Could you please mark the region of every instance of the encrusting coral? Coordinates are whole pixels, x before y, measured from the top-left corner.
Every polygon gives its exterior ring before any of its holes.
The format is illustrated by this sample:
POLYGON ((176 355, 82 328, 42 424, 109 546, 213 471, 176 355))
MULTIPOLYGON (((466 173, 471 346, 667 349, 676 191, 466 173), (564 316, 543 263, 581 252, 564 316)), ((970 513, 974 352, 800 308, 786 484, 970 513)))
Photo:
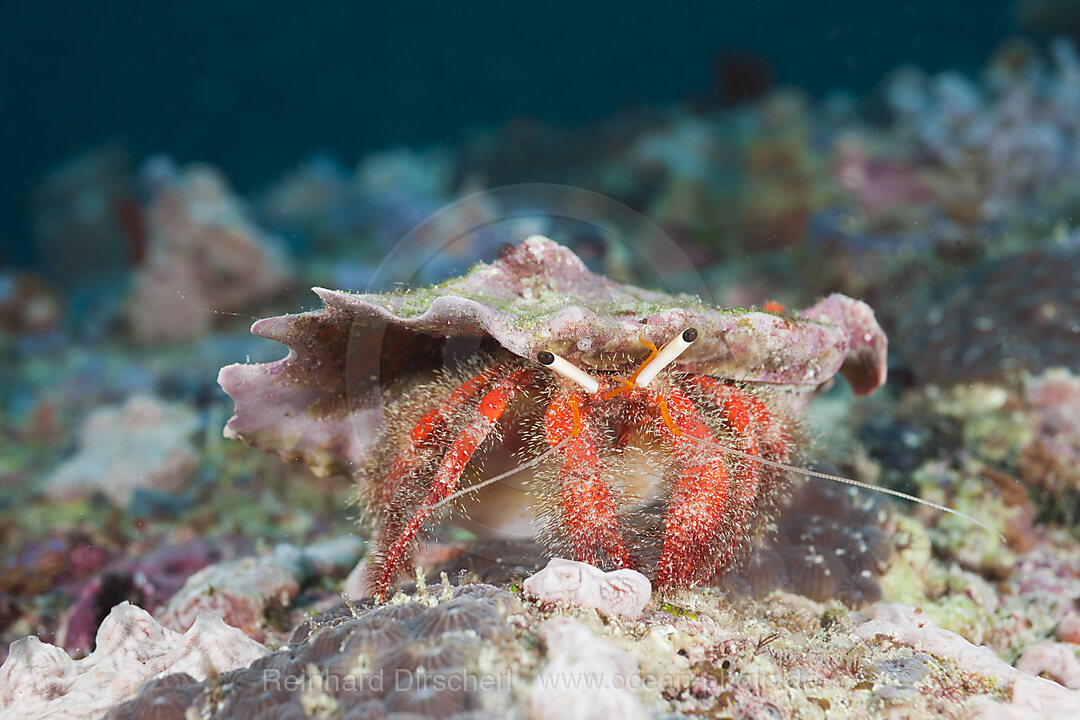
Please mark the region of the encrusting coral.
POLYGON ((349 718, 382 717, 388 713, 412 713, 414 717, 443 717, 480 718, 511 711, 516 682, 507 664, 517 651, 512 641, 517 625, 512 616, 523 608, 513 595, 489 586, 465 586, 454 590, 447 586, 377 607, 343 607, 314 618, 296 631, 290 644, 240 669, 194 684, 183 682, 183 693, 164 685, 144 686, 137 698, 118 706, 106 716, 111 720, 141 718, 140 711, 148 702, 177 703, 174 714, 162 717, 182 719, 189 708, 214 719, 259 717, 272 712, 275 717, 298 718, 320 715, 349 718))
POLYGON ((264 647, 212 614, 202 614, 185 634, 176 633, 157 623, 146 611, 125 602, 115 607, 98 629, 95 651, 82 660, 73 660, 62 650, 31 636, 13 643, 10 654, 0 669, 0 718, 7 720, 29 720, 57 717, 97 719, 113 705, 132 696, 145 680, 185 673, 195 681, 245 666, 267 653, 264 647))

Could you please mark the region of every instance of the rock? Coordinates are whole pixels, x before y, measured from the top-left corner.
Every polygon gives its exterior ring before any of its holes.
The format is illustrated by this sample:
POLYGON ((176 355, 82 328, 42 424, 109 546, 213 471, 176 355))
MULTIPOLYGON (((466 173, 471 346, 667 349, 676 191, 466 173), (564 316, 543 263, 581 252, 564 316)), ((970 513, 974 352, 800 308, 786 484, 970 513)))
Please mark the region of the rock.
POLYGON ((281 543, 269 554, 259 557, 248 557, 211 565, 191 575, 180 590, 170 599, 160 616, 163 626, 182 633, 203 613, 215 613, 250 636, 261 639, 267 611, 275 607, 287 607, 297 595, 305 581, 314 576, 342 574, 355 564, 357 556, 363 551, 363 542, 357 538, 349 536, 330 540, 304 549, 281 543))
POLYGON ((1045 641, 1026 648, 1015 665, 1017 669, 1035 676, 1046 675, 1067 688, 1075 690, 1080 689, 1080 659, 1075 648, 1067 644, 1045 641))
POLYGON ((60 466, 46 482, 45 493, 55 500, 67 500, 85 497, 100 490, 119 506, 127 505, 138 488, 147 488, 174 494, 182 489, 197 465, 197 455, 188 437, 199 427, 195 411, 182 405, 165 402, 151 395, 138 395, 131 398, 122 406, 103 407, 93 411, 80 429, 79 452, 60 466))
POLYGON ((939 627, 918 609, 894 604, 884 603, 872 607, 868 619, 856 627, 855 635, 868 642, 876 642, 883 637, 893 642, 908 645, 937 657, 951 660, 963 672, 985 677, 995 678, 1004 686, 1012 688, 1012 702, 989 707, 983 718, 997 719, 1031 717, 1033 712, 1040 717, 1075 717, 1075 709, 1080 706, 1080 692, 1064 688, 1056 683, 1033 676, 1009 665, 988 648, 975 646, 959 635, 939 627))
POLYGON ((527 595, 543 603, 560 603, 592 608, 606 615, 613 615, 635 618, 640 616, 651 595, 651 584, 647 577, 636 571, 627 569, 605 572, 589 564, 554 557, 544 569, 525 580, 523 589, 527 595))
POLYGON ((280 241, 251 223, 245 204, 235 195, 220 172, 207 165, 193 165, 180 170, 170 169, 159 173, 155 194, 146 213, 147 257, 136 276, 134 295, 128 315, 135 339, 144 341, 193 339, 206 334, 217 318, 215 312, 244 312, 284 291, 291 279, 280 241))
POLYGON ((558 617, 547 621, 540 629, 540 635, 547 648, 549 661, 531 685, 529 699, 530 716, 535 720, 579 720, 617 718, 621 720, 644 720, 647 716, 634 691, 640 679, 637 665, 629 655, 597 638, 587 627, 572 618, 558 617))
POLYGON ((214 615, 202 614, 187 632, 182 635, 160 625, 144 610, 125 602, 115 606, 98 630, 95 651, 82 660, 73 660, 60 648, 41 642, 35 635, 12 642, 10 654, 0 669, 0 720, 32 720, 59 717, 78 719, 98 718, 111 706, 132 696, 143 682, 153 678, 183 672, 199 680, 245 666, 268 653, 266 649, 214 615))
POLYGON ((1071 611, 1062 618, 1055 630, 1055 635, 1060 641, 1080 645, 1080 613, 1075 611, 1071 611))

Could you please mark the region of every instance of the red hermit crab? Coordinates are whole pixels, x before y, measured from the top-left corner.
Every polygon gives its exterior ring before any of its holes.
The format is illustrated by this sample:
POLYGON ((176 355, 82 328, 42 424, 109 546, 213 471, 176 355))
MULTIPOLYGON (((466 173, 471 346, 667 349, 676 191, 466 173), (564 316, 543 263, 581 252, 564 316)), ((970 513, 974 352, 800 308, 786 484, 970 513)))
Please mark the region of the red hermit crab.
POLYGON ((516 358, 496 361, 457 385, 414 424, 388 467, 379 462, 372 478, 383 520, 380 536, 385 539, 374 589, 383 597, 423 525, 458 489, 465 467, 498 427, 509 405, 525 393, 532 404, 541 399, 542 413, 527 413, 557 460, 558 469, 535 494, 550 501, 545 534, 552 545, 568 550, 577 561, 633 568, 639 564, 632 558, 621 508, 639 506, 641 498, 628 498, 618 456, 636 434, 638 443, 663 445, 657 461, 673 470, 663 523, 662 547, 655 578, 660 589, 683 586, 710 576, 729 562, 759 508, 771 495, 772 467, 763 468, 759 458, 782 464, 790 448, 784 424, 759 396, 737 385, 703 374, 679 372, 657 377, 699 338, 697 328, 687 328, 659 349, 642 336, 638 340, 651 352, 628 378, 611 371, 587 373, 549 350, 540 351, 533 363, 516 358))
POLYGON ((433 287, 380 295, 318 290, 325 310, 258 321, 252 331, 287 343, 292 352, 277 363, 226 366, 218 379, 237 405, 225 433, 322 471, 353 474, 377 525, 372 581, 377 595, 383 598, 408 562, 418 534, 455 506, 490 533, 505 532, 522 514, 553 550, 590 563, 651 571, 661 591, 692 585, 728 566, 776 497, 782 466, 793 454, 792 420, 810 396, 840 370, 858 393, 870 393, 884 381, 886 340, 868 305, 836 294, 796 316, 740 309, 719 309, 690 296, 674 296, 618 283, 595 275, 569 250, 537 235, 463 276, 433 287), (491 483, 524 467, 532 472, 523 491, 491 483))

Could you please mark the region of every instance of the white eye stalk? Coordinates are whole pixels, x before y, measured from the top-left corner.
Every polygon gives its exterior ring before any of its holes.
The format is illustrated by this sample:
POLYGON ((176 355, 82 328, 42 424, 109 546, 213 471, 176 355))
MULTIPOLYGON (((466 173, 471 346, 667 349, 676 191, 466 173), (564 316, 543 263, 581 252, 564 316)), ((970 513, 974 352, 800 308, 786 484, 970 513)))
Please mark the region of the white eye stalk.
POLYGON ((599 390, 599 382, 595 379, 568 361, 548 351, 541 351, 537 356, 538 362, 554 371, 561 376, 578 384, 584 388, 587 393, 594 394, 599 390))
POLYGON ((640 388, 644 388, 664 369, 672 363, 698 339, 698 330, 689 327, 680 334, 663 346, 652 360, 640 369, 636 376, 635 384, 640 388))

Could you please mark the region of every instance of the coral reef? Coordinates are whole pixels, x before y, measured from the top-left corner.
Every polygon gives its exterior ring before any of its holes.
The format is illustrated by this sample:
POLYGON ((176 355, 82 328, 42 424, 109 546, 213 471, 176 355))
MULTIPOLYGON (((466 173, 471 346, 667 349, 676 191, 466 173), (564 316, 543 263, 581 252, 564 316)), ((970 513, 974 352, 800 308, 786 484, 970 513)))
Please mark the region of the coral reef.
POLYGON ((191 708, 208 718, 246 717, 272 711, 281 718, 324 712, 353 718, 407 711, 424 717, 511 715, 593 717, 587 712, 601 706, 637 717, 719 713, 746 716, 764 713, 798 716, 825 711, 829 716, 852 717, 897 712, 910 716, 938 713, 1007 717, 1023 711, 1065 716, 1076 701, 1076 692, 1007 664, 991 652, 939 627, 915 610, 881 603, 865 614, 848 614, 836 603, 821 604, 778 591, 766 605, 751 601, 735 602, 700 592, 685 594, 680 605, 653 602, 637 621, 608 619, 588 608, 554 610, 488 585, 451 586, 445 582, 377 607, 364 603, 323 613, 299 628, 288 645, 241 668, 199 681, 194 675, 170 675, 141 686, 137 696, 109 711, 110 720, 137 717, 151 706, 180 719, 191 708))
POLYGON ((879 496, 852 488, 846 488, 811 479, 800 484, 782 502, 775 519, 777 530, 774 535, 762 538, 749 549, 745 558, 729 572, 718 578, 719 585, 733 594, 760 598, 777 589, 790 591, 821 601, 835 598, 854 608, 879 601, 883 597, 878 578, 888 569, 893 553, 893 525, 888 505, 879 496))
POLYGON ((0 332, 6 333, 8 337, 24 335, 35 335, 53 330, 59 323, 62 313, 62 305, 54 290, 39 278, 27 273, 17 273, 11 270, 0 271, 0 332))
POLYGON ((959 277, 942 283, 932 292, 920 311, 912 312, 899 327, 896 345, 910 370, 918 376, 941 384, 999 378, 1022 371, 1040 372, 1051 367, 1073 365, 1078 334, 1075 318, 1080 314, 1080 302, 1073 290, 1080 282, 1080 261, 1074 249, 1042 247, 979 263, 959 277), (1022 274, 1016 272, 1017 267, 1025 268, 1022 274))
POLYGON ((912 138, 921 150, 954 172, 985 182, 977 191, 981 198, 980 211, 989 219, 1000 215, 1010 203, 1037 191, 1045 192, 1075 174, 1080 145, 1080 128, 1075 121, 1080 104, 1080 61, 1071 43, 1062 40, 1050 44, 1052 66, 1046 69, 1032 51, 1027 59, 1014 56, 1026 51, 1016 46, 1005 46, 997 62, 993 61, 986 81, 977 85, 951 71, 929 79, 914 71, 896 74, 885 92, 897 116, 897 134, 912 138))
POLYGON ((123 602, 114 608, 98 630, 95 652, 76 662, 60 649, 43 643, 33 636, 17 641, 0 670, 0 717, 27 720, 59 716, 90 719, 98 718, 113 705, 133 695, 142 683, 149 679, 183 673, 197 680, 245 666, 267 653, 265 648, 211 614, 202 615, 183 636, 160 625, 145 611, 123 602))
POLYGON ((141 260, 145 250, 145 238, 128 151, 119 145, 106 145, 81 153, 50 170, 33 189, 31 200, 33 235, 44 265, 52 272, 70 282, 86 278, 87 274, 103 273, 141 260))
MULTIPOLYGON (((1012 692, 1011 701, 1007 708, 993 708, 986 714, 990 717, 1004 717, 1006 712, 1017 711, 1036 712, 1045 717, 1066 717, 1072 713, 1080 700, 1080 693, 1069 690, 1056 683, 1027 674, 1023 669, 1010 666, 988 649, 975 646, 958 635, 937 626, 916 609, 888 604, 882 604, 875 607, 867 620, 856 627, 855 632, 861 638, 878 640, 883 637, 923 650, 938 658, 945 658, 955 663, 962 672, 994 679, 1010 688, 1012 692)), ((1033 656, 1027 667, 1042 669, 1046 667, 1044 659, 1036 660, 1033 656)), ((1058 662, 1052 664, 1055 669, 1063 666, 1058 662)), ((1075 655, 1073 655, 1074 666, 1069 671, 1075 672, 1075 655)))
POLYGON ((271 711, 278 717, 309 717, 320 712, 349 718, 380 717, 388 713, 411 713, 413 717, 488 717, 510 712, 515 697, 524 693, 519 680, 510 670, 509 661, 521 652, 511 641, 520 624, 514 617, 522 605, 510 594, 489 586, 466 586, 453 590, 447 585, 434 593, 423 592, 382 606, 342 608, 320 615, 300 627, 286 646, 244 667, 195 684, 183 680, 181 693, 172 685, 146 684, 137 697, 112 709, 107 717, 112 720, 141 717, 142 708, 152 704, 176 703, 175 717, 183 717, 188 707, 214 718, 252 717, 271 711))
POLYGON ((71 653, 84 654, 91 652, 94 636, 102 619, 121 597, 153 613, 181 588, 188 576, 210 563, 214 553, 206 541, 194 540, 178 545, 161 544, 143 555, 121 556, 107 562, 105 550, 88 544, 75 547, 65 583, 73 586, 74 602, 63 612, 55 643, 71 653), (89 572, 93 573, 84 583, 83 576, 89 572))
MULTIPOLYGON (((151 157, 134 177, 125 149, 112 146, 80 154, 47 173, 29 203, 40 268, 0 273, 0 718, 52 717, 169 718, 565 717, 594 714, 640 717, 1074 717, 1079 706, 1080 381, 1077 377, 1080 183, 1080 61, 1069 43, 1005 42, 978 76, 899 69, 872 96, 812 98, 798 89, 757 87, 736 110, 694 102, 650 112, 630 110, 572 129, 520 118, 447 147, 392 149, 343 162, 316 155, 251 199, 253 213, 217 170, 151 157), (757 513, 746 547, 713 579, 650 593, 674 474, 664 443, 604 425, 606 468, 613 481, 644 479, 653 495, 627 484, 625 521, 639 575, 551 559, 568 545, 536 525, 553 514, 552 462, 472 493, 471 486, 536 457, 539 424, 529 406, 551 406, 550 388, 530 385, 461 477, 463 494, 415 557, 417 578, 382 604, 367 596, 385 539, 352 539, 351 486, 334 472, 364 481, 456 387, 481 356, 523 364, 545 349, 606 380, 643 360, 644 344, 693 324, 710 330, 675 367, 737 381, 742 397, 784 408, 783 429, 801 448, 789 461, 920 496, 978 521, 815 480, 790 483, 757 513), (534 185, 472 193, 525 180, 589 186, 648 214, 660 227, 637 233, 598 211, 596 222, 564 221, 582 208, 534 185), (232 313, 263 312, 292 282, 366 292, 316 290, 324 308, 256 322, 253 338, 232 313), (230 406, 212 379, 221 365, 247 357, 219 374, 237 407, 226 434, 271 452, 261 454, 219 436, 230 406), (893 338, 889 386, 868 400, 854 399, 883 383, 887 348, 879 322, 893 338), (812 395, 811 419, 791 421, 812 395)), ((1069 32, 1068 2, 1018 2, 1028 27, 1069 32)), ((479 401, 464 404, 437 439, 450 443, 479 401)), ((740 434, 712 415, 725 443, 737 448, 766 434, 740 434)), ((731 453, 724 466, 745 480, 754 461, 731 453)), ((425 465, 410 479, 411 497, 433 476, 425 465)))
POLYGON ((1017 669, 1035 676, 1047 676, 1067 688, 1080 691, 1080 659, 1077 654, 1077 649, 1070 644, 1046 641, 1027 647, 1016 663, 1017 669))
POLYGON ((188 408, 147 395, 131 397, 123 406, 98 408, 86 419, 79 433, 80 452, 59 466, 46 482, 46 493, 55 500, 84 497, 94 492, 102 492, 117 505, 127 505, 140 487, 171 493, 182 490, 195 468, 198 459, 189 438, 197 427, 196 415, 188 408))
POLYGON ((1064 368, 1054 368, 1029 379, 1024 388, 1024 401, 1033 437, 1020 448, 1018 465, 1021 478, 1027 483, 1047 495, 1045 505, 1050 506, 1052 515, 1073 522, 1080 516, 1080 378, 1064 368))

